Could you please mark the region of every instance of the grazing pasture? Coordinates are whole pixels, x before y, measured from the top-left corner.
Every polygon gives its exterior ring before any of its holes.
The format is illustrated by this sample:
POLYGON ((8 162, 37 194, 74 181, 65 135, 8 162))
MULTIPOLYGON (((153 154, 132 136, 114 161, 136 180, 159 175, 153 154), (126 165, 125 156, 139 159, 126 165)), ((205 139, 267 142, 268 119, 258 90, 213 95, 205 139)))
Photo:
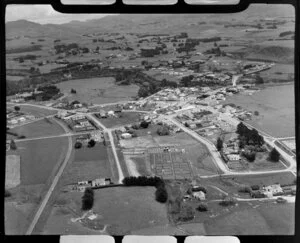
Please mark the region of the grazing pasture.
POLYGON ((67 81, 57 84, 58 88, 64 93, 70 93, 71 89, 75 89, 77 94, 72 94, 69 99, 72 100, 78 100, 78 101, 90 104, 91 103, 95 104, 114 103, 112 102, 131 100, 133 96, 136 96, 139 88, 137 85, 133 85, 121 86, 115 84, 115 79, 109 77, 105 78, 98 78, 80 79, 67 81))

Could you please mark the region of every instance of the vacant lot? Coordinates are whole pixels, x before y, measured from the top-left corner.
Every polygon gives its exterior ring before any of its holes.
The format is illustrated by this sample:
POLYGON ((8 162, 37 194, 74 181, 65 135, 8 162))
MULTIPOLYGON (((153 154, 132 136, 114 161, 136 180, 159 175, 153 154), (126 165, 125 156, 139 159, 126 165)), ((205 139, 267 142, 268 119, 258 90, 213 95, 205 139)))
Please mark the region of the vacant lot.
POLYGON ((59 135, 64 133, 64 131, 62 127, 53 119, 49 118, 44 118, 46 119, 41 120, 28 124, 11 129, 9 130, 12 132, 17 133, 17 134, 26 136, 26 138, 39 137, 48 136, 59 135))
POLYGON ((46 182, 54 167, 58 164, 62 162, 65 156, 68 144, 67 138, 52 138, 48 139, 44 139, 28 141, 21 142, 17 142, 17 150, 8 152, 8 154, 16 154, 21 156, 21 173, 20 173, 22 185, 35 184, 42 184, 46 182))
MULTIPOLYGON (((95 201, 93 209, 93 212, 98 214, 98 218, 95 220, 97 225, 103 226, 107 225, 106 232, 107 234, 118 235, 129 234, 133 230, 151 227, 158 225, 164 225, 168 224, 167 213, 166 215, 165 205, 159 203, 155 201, 154 196, 155 188, 149 187, 117 187, 113 188, 95 190, 95 201)), ((100 234, 100 231, 92 230, 81 225, 79 222, 73 223, 69 219, 80 216, 84 213, 80 210, 81 204, 81 199, 82 193, 73 192, 71 193, 63 193, 59 199, 61 205, 66 205, 59 208, 54 208, 44 229, 44 233, 49 234, 61 234, 66 232, 66 228, 68 234, 100 234), (69 211, 71 207, 73 211, 69 211)))
POLYGON ((119 114, 118 113, 118 117, 111 117, 100 119, 101 122, 105 127, 110 128, 114 127, 123 126, 129 124, 135 123, 139 121, 140 115, 142 115, 142 113, 134 112, 123 112, 119 114))
POLYGON ((96 146, 92 148, 84 147, 80 149, 75 150, 75 155, 74 160, 70 166, 64 171, 62 179, 64 184, 75 183, 79 181, 88 180, 92 180, 98 178, 108 178, 112 177, 111 166, 109 159, 108 160, 107 150, 105 146, 101 144, 96 144, 96 146))
POLYGON ((70 89, 75 89, 77 93, 72 95, 70 99, 77 100, 81 102, 97 104, 109 103, 114 102, 126 100, 131 100, 133 96, 136 96, 139 88, 135 85, 121 86, 116 85, 114 78, 92 78, 88 79, 81 79, 68 81, 57 84, 58 88, 64 93, 70 93, 70 89))

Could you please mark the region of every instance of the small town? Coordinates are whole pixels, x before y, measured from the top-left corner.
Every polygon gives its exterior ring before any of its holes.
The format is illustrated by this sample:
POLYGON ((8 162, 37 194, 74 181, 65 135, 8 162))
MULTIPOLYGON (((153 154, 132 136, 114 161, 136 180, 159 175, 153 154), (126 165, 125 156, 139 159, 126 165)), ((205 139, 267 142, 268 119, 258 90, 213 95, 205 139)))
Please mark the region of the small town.
POLYGON ((255 6, 249 10, 249 21, 237 14, 236 20, 224 16, 224 24, 217 21, 217 17, 200 18, 195 15, 170 16, 160 15, 147 16, 136 15, 134 24, 126 13, 102 17, 104 27, 100 27, 90 20, 73 27, 73 22, 61 25, 69 28, 65 37, 51 32, 48 25, 22 20, 7 22, 7 63, 5 216, 6 231, 10 234, 97 234, 120 235, 128 234, 145 235, 247 235, 294 234, 294 217, 297 177, 296 151, 293 60, 287 46, 293 42, 294 17, 262 17, 263 12, 255 6), (44 36, 39 36, 30 26, 43 29, 44 36), (18 24, 27 26, 28 34, 19 28, 18 24), (168 32, 162 23, 170 26, 168 32))

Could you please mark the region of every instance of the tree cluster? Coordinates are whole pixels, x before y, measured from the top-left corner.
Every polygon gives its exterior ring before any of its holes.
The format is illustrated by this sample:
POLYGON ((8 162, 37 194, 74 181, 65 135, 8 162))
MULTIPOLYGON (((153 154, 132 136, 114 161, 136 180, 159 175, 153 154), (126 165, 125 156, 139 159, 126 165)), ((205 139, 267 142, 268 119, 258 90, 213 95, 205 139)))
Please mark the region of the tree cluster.
POLYGON ((268 159, 273 162, 278 162, 280 158, 280 153, 274 148, 270 151, 268 159))
POLYGON ((94 192, 92 188, 86 188, 84 192, 84 195, 82 197, 82 210, 87 211, 85 210, 89 210, 93 207, 94 201, 94 192))
POLYGON ((160 126, 157 130, 157 134, 160 136, 166 136, 170 134, 169 128, 168 127, 164 125, 165 126, 160 126))
POLYGON ((256 129, 250 129, 245 125, 242 122, 238 124, 237 129, 236 131, 239 136, 240 144, 240 148, 243 148, 247 145, 261 146, 264 144, 264 140, 262 136, 260 135, 256 129))
POLYGON ((138 176, 140 177, 129 176, 131 177, 125 177, 122 182, 125 186, 153 186, 157 188, 164 185, 164 181, 159 177, 153 176, 155 177, 138 176))

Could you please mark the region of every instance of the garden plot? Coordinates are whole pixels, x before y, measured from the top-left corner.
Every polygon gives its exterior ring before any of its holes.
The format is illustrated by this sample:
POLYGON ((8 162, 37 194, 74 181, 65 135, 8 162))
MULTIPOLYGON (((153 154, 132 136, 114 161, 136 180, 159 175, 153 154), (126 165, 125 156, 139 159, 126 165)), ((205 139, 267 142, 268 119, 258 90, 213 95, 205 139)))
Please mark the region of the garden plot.
POLYGON ((185 156, 185 153, 179 148, 173 147, 168 151, 164 151, 160 148, 148 149, 148 160, 150 163, 152 169, 156 175, 164 178, 165 179, 181 179, 192 178, 192 174, 191 167, 188 161, 185 156))

